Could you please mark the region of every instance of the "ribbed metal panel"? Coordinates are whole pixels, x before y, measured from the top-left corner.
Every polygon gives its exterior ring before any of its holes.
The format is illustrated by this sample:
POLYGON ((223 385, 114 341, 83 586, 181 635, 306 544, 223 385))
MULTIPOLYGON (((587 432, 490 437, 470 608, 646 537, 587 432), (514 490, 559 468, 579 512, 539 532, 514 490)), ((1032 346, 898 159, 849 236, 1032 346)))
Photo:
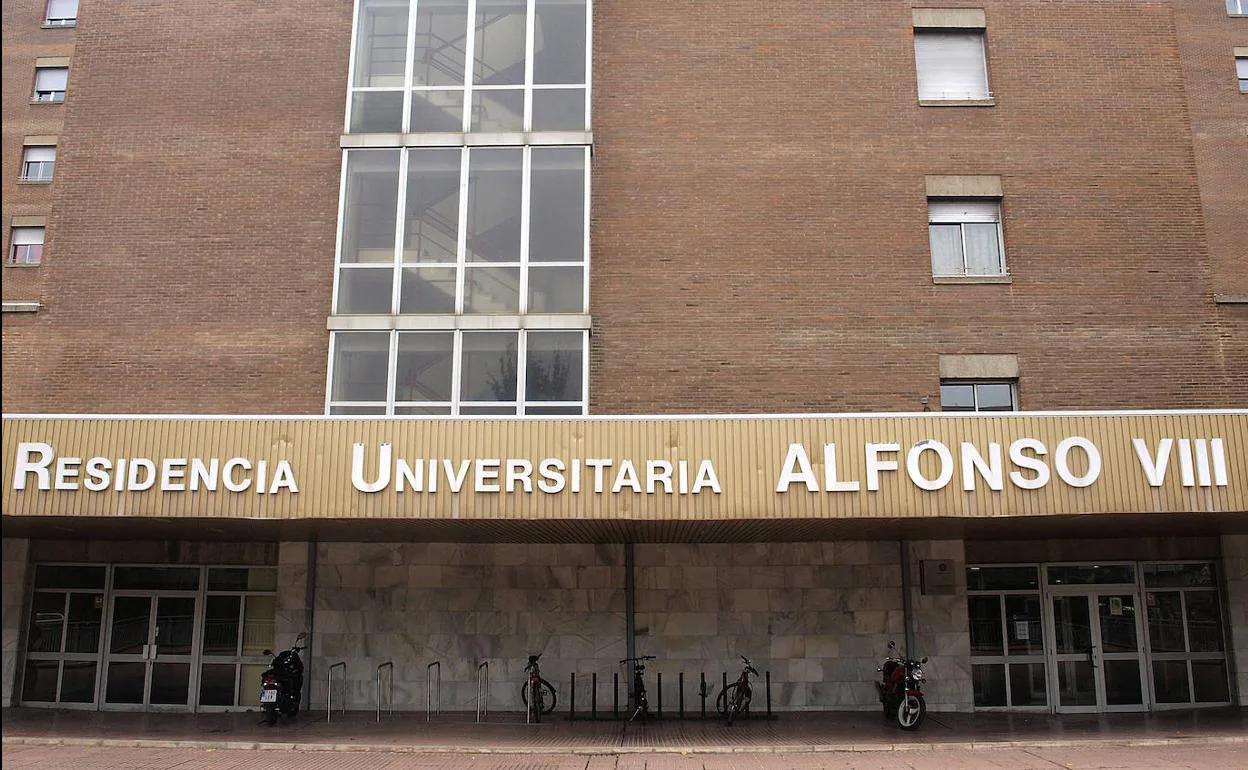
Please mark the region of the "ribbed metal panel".
MULTIPOLYGON (((600 538, 602 521, 666 522, 679 532, 679 522, 740 521, 758 533, 761 520, 881 519, 953 517, 972 518, 1118 513, 1243 512, 1248 509, 1248 411, 1081 414, 948 415, 738 418, 527 420, 357 420, 278 418, 4 418, 3 511, 6 516, 213 518, 254 519, 478 520, 489 528, 506 521, 586 521, 600 538), (245 492, 208 492, 15 490, 14 470, 17 447, 22 441, 52 444, 58 457, 149 458, 158 465, 167 458, 266 460, 268 485, 280 460, 289 460, 299 486, 298 494, 245 492), (437 493, 395 492, 395 479, 379 493, 360 493, 351 484, 352 445, 366 444, 368 481, 376 477, 378 448, 388 442, 399 459, 450 460, 454 466, 486 457, 505 461, 497 483, 505 486, 506 459, 532 462, 534 492, 474 493, 471 462, 461 493, 451 493, 441 468, 437 493), (691 486, 700 460, 712 461, 723 493, 655 494, 609 491, 621 459, 633 459, 644 490, 647 460, 687 461, 691 486), (839 480, 860 482, 859 492, 809 492, 799 483, 783 494, 774 491, 789 444, 803 443, 821 487, 824 480, 823 445, 836 443, 839 480), (1228 480, 1227 486, 1183 486, 1178 439, 1223 439, 1228 480), (1104 466, 1096 483, 1074 488, 1056 477, 1053 453, 1061 439, 1084 436, 1099 448, 1104 466), (942 442, 954 456, 954 477, 942 490, 926 491, 913 484, 906 471, 907 450, 924 440, 942 442), (1052 478, 1043 489, 1023 490, 1009 481, 1009 443, 1022 437, 1043 441, 1052 478), (969 442, 986 456, 991 442, 1003 445, 1006 488, 992 492, 980 478, 975 492, 962 490, 960 443, 969 442), (565 472, 569 487, 556 495, 537 491, 538 465, 544 457, 581 462, 581 493, 571 493, 571 469, 565 472), (1141 437, 1153 453, 1162 437, 1176 440, 1163 486, 1150 487, 1130 440, 1141 437), (897 443, 897 470, 883 472, 879 491, 867 492, 865 444, 897 443), (593 471, 582 463, 587 458, 611 459, 603 493, 593 492, 593 471)), ((936 457, 928 450, 919 466, 927 477, 936 477, 936 457)), ((1076 450, 1071 468, 1083 472, 1082 453, 1076 450)))

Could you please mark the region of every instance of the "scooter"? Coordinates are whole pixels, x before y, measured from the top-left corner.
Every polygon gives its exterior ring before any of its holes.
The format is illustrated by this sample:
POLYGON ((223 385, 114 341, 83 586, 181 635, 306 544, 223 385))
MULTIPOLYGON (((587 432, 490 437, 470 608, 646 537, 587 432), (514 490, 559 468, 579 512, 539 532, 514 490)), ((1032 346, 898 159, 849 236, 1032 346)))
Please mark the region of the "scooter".
POLYGON ((896 722, 902 729, 910 731, 917 730, 925 719, 927 709, 921 685, 926 679, 921 666, 929 661, 927 657, 917 660, 900 656, 894 641, 889 641, 890 656, 876 669, 882 673, 876 685, 885 718, 896 722))
MULTIPOLYGON (((271 662, 270 667, 261 674, 262 684, 260 701, 264 716, 263 723, 270 726, 276 724, 280 715, 293 719, 298 715, 302 691, 304 667, 298 653, 305 649, 306 633, 301 631, 297 636, 292 647, 276 655, 271 662)), ((273 650, 265 649, 263 655, 274 656, 273 650)))

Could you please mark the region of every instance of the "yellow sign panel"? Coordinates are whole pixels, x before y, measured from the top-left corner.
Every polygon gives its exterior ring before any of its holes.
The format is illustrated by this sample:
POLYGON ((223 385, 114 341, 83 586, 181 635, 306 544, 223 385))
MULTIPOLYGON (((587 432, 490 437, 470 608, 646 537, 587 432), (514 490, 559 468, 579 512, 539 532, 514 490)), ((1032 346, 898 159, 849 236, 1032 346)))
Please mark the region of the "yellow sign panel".
POLYGON ((1242 512, 1248 509, 1248 410, 1225 411, 978 415, 953 414, 750 417, 398 420, 317 418, 5 417, 3 511, 6 516, 123 516, 245 518, 478 519, 701 521, 772 518, 811 519, 1032 516, 1091 513, 1242 512))

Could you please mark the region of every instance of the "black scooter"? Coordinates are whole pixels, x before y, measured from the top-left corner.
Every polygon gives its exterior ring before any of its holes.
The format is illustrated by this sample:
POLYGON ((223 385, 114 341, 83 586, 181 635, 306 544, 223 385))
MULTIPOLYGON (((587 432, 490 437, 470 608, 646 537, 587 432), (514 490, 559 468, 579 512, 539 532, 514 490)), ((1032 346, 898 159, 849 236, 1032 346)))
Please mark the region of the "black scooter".
MULTIPOLYGON (((274 656, 270 668, 262 672, 262 684, 260 701, 264 714, 263 724, 271 726, 277 723, 280 714, 292 719, 298 715, 301 699, 304 667, 298 653, 305 649, 306 632, 297 635, 293 646, 274 656)), ((272 650, 265 649, 262 654, 273 656, 272 650)))

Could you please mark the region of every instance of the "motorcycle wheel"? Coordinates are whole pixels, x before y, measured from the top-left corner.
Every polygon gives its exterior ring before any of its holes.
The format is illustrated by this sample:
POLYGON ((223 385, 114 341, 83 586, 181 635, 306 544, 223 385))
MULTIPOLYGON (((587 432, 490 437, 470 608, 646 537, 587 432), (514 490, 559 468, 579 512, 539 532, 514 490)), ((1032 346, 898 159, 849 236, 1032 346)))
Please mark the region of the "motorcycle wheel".
POLYGON ((922 696, 908 695, 898 704, 896 712, 896 719, 898 726, 904 730, 911 731, 917 730, 924 721, 926 714, 926 707, 925 700, 922 696))
POLYGON ((267 726, 272 726, 276 724, 278 720, 278 710, 275 704, 266 704, 263 709, 264 713, 263 723, 267 726))

